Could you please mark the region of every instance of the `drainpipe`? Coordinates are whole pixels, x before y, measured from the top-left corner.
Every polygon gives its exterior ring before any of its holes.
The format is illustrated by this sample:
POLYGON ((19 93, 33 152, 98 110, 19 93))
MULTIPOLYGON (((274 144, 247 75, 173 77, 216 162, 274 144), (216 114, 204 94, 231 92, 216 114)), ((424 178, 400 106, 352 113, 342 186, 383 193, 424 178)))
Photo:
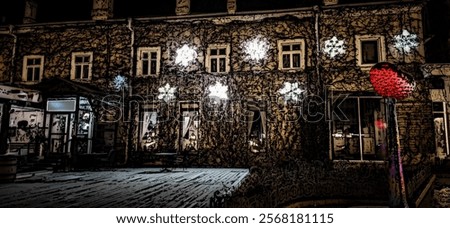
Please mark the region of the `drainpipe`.
POLYGON ((313 8, 315 12, 315 30, 316 48, 316 73, 319 80, 320 78, 320 52, 321 54, 320 44, 319 25, 320 10, 319 6, 314 6, 313 8))
POLYGON ((12 69, 10 73, 10 83, 11 85, 14 81, 15 65, 15 59, 17 43, 17 36, 13 33, 14 27, 15 26, 11 25, 9 27, 9 35, 13 37, 14 41, 13 40, 13 45, 11 61, 11 67, 12 69))
MULTIPOLYGON (((133 93, 132 90, 132 80, 133 76, 134 60, 134 51, 135 33, 133 28, 132 27, 132 18, 128 18, 128 23, 127 27, 130 32, 131 39, 130 46, 130 69, 129 73, 130 77, 128 89, 129 90, 128 97, 131 98, 133 93)), ((132 144, 133 128, 132 111, 131 102, 129 102, 128 115, 129 116, 127 143, 125 154, 124 163, 124 165, 127 164, 130 153, 131 155, 132 148, 132 144)), ((125 108, 125 104, 124 102, 124 106, 125 108)), ((125 103, 125 98, 124 101, 125 103)))

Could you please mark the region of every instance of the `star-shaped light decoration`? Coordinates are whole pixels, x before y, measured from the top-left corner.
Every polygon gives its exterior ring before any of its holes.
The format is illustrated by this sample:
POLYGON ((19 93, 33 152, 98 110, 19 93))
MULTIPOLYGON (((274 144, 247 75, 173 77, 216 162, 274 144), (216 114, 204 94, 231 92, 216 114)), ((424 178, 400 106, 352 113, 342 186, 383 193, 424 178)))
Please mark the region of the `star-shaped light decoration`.
POLYGON ((265 38, 261 36, 258 36, 250 40, 245 41, 242 46, 245 53, 247 54, 246 59, 249 60, 258 61, 263 60, 266 56, 269 49, 269 44, 266 38, 265 38))
POLYGON ((415 48, 418 47, 419 44, 417 40, 417 35, 415 34, 410 34, 407 30, 403 30, 402 33, 402 34, 394 36, 395 43, 394 44, 395 46, 400 52, 408 54, 409 53, 415 48))
POLYGON ((324 48, 323 50, 325 54, 327 54, 331 57, 329 58, 334 58, 339 55, 345 54, 345 51, 344 40, 338 40, 336 36, 334 36, 330 39, 325 41, 324 48))
POLYGON ((209 92, 210 92, 208 96, 216 101, 221 100, 227 100, 228 98, 227 92, 228 88, 228 86, 225 86, 220 83, 221 82, 216 82, 216 84, 214 85, 209 86, 209 92))
POLYGON ((176 51, 177 56, 176 54, 175 63, 178 64, 179 64, 185 67, 187 67, 191 61, 193 61, 197 56, 197 52, 192 48, 185 44, 186 45, 184 45, 176 51))
POLYGON ((172 87, 167 83, 165 86, 158 89, 159 92, 158 99, 164 100, 166 103, 171 100, 175 98, 176 87, 172 87))
POLYGON ((125 77, 121 75, 117 75, 114 79, 113 84, 115 89, 118 90, 119 90, 125 87, 126 83, 126 79, 125 77))
POLYGON ((290 100, 296 102, 300 101, 301 97, 301 94, 305 91, 300 88, 299 87, 299 83, 297 82, 292 83, 288 82, 285 82, 283 88, 279 90, 279 93, 283 95, 286 102, 290 100))

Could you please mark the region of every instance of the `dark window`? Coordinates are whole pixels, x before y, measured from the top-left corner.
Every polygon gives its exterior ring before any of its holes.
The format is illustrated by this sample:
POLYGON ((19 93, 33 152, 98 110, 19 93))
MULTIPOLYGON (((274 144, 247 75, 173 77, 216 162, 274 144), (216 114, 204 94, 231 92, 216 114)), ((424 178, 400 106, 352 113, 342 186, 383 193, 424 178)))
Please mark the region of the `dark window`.
POLYGON ((362 64, 371 64, 378 63, 379 61, 379 48, 378 41, 376 40, 371 40, 367 41, 361 41, 361 48, 362 64))

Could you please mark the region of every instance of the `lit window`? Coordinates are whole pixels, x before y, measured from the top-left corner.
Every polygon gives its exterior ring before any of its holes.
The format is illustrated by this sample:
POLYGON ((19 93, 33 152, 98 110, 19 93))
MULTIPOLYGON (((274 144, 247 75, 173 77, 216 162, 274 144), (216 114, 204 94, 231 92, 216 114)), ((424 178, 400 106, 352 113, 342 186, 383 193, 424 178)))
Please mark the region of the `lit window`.
POLYGON ((142 111, 141 114, 140 119, 141 117, 140 125, 141 123, 140 130, 140 138, 141 146, 142 150, 147 151, 151 151, 157 149, 158 143, 158 112, 155 105, 154 105, 153 109, 147 109, 142 111))
MULTIPOLYGON (((437 101, 433 101, 433 115, 435 131, 436 154, 439 159, 443 159, 450 155, 449 148, 449 144, 448 121, 448 115, 447 102, 437 101)), ((431 90, 435 93, 436 90, 431 90)))
POLYGON ((160 62, 160 48, 158 47, 154 47, 150 48, 138 48, 138 56, 137 75, 140 76, 155 76, 159 74, 160 62))
POLYGON ((370 67, 377 63, 385 60, 384 36, 376 36, 366 35, 364 36, 356 36, 356 46, 357 50, 356 54, 358 61, 358 65, 362 67, 370 67))
POLYGON ((44 56, 33 55, 29 55, 31 56, 26 56, 24 57, 23 68, 23 73, 22 78, 24 82, 38 82, 41 80, 43 73, 44 56))
POLYGON ((180 103, 180 112, 181 116, 180 139, 181 151, 194 151, 198 149, 199 133, 200 122, 199 113, 199 103, 180 103))
POLYGON ((303 39, 296 39, 294 40, 282 40, 278 41, 279 63, 279 69, 287 70, 294 69, 305 69, 305 45, 303 39))
POLYGON ((92 52, 88 52, 84 53, 72 53, 72 64, 71 75, 71 79, 90 80, 92 76, 92 64, 93 56, 92 52))
POLYGON ((331 134, 332 142, 332 155, 333 159, 342 160, 385 160, 388 154, 387 139, 386 107, 384 99, 375 96, 359 97, 349 96, 345 98, 342 102, 338 101, 333 103, 338 105, 331 108, 334 114, 332 118, 332 130, 331 134))
POLYGON ((208 48, 206 66, 208 72, 213 73, 224 73, 229 72, 229 61, 228 57, 229 53, 229 46, 227 45, 212 45, 208 48))
POLYGON ((247 125, 248 129, 247 136, 250 151, 254 153, 262 152, 266 151, 265 150, 267 131, 267 120, 266 116, 265 105, 252 102, 247 103, 247 125))

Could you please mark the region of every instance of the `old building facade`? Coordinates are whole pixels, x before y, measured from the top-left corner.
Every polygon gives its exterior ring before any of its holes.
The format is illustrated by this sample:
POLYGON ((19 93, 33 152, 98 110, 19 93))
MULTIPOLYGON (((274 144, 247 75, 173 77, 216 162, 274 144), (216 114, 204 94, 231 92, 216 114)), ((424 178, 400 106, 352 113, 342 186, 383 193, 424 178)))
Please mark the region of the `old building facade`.
POLYGON ((0 76, 5 85, 41 93, 43 100, 34 105, 24 101, 20 105, 9 97, 3 101, 2 130, 3 153, 13 153, 13 143, 22 127, 17 124, 17 117, 25 113, 40 116, 41 142, 27 140, 22 144, 40 143, 26 153, 41 157, 63 154, 75 166, 82 161, 82 154, 107 153, 115 148, 115 164, 157 164, 158 155, 173 154, 186 166, 217 167, 252 167, 252 173, 231 201, 230 205, 251 206, 275 206, 286 205, 304 199, 350 198, 388 201, 387 167, 390 159, 388 129, 387 100, 376 93, 369 80, 369 71, 375 63, 386 62, 394 64, 414 80, 415 90, 408 98, 396 101, 396 114, 409 203, 414 204, 430 175, 435 146, 432 104, 428 89, 429 83, 420 69, 425 62, 423 23, 423 2, 417 1, 361 4, 324 4, 320 1, 315 5, 299 8, 273 11, 239 12, 234 1, 228 1, 228 13, 194 15, 189 13, 190 1, 177 1, 177 16, 121 19, 112 18, 112 1, 95 1, 92 20, 42 24, 34 23, 0 27, 0 76))

